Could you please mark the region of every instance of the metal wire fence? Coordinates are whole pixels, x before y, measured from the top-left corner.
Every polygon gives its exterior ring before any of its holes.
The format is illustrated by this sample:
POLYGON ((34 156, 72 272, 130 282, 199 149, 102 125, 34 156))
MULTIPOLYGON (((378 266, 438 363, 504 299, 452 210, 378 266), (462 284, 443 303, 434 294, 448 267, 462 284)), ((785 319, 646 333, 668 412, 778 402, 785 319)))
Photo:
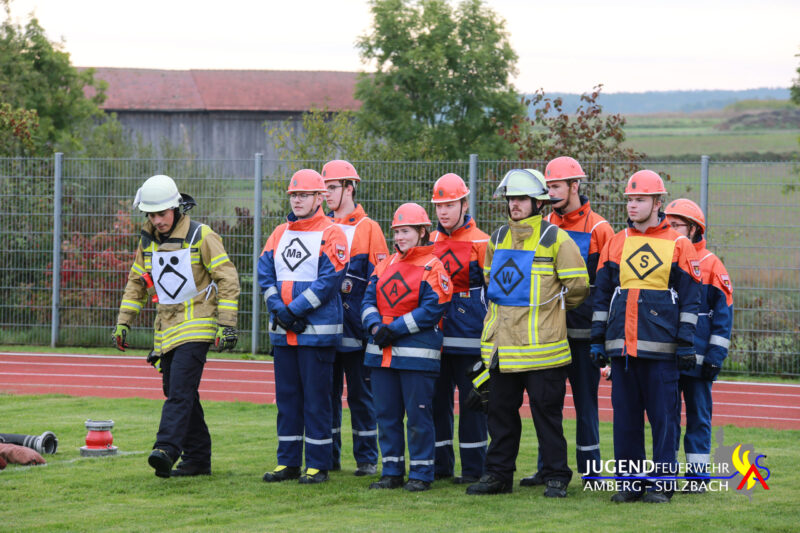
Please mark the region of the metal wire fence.
MULTIPOLYGON (((298 168, 321 168, 324 161, 263 161, 259 155, 247 160, 182 160, 70 159, 58 155, 53 159, 0 158, 0 344, 107 345, 144 217, 130 206, 133 196, 146 177, 164 173, 174 178, 180 190, 193 196, 199 204, 189 215, 211 226, 221 237, 241 279, 239 350, 265 352, 269 349, 266 319, 254 294, 254 262, 271 231, 284 220, 289 208, 285 190, 289 175, 298 168)), ((620 231, 626 218, 621 192, 627 177, 636 168, 649 168, 666 173, 669 198, 688 197, 703 205, 707 215, 709 248, 724 260, 734 284, 734 335, 725 371, 800 376, 800 184, 796 164, 783 162, 721 162, 697 161, 596 162, 583 166, 590 178, 581 188, 596 209, 620 231)), ((363 180, 355 198, 383 228, 388 238, 392 213, 403 202, 414 201, 426 207, 434 221, 430 200, 432 184, 439 176, 452 171, 467 179, 473 192, 470 206, 480 226, 489 233, 506 219, 504 205, 491 198, 498 181, 510 167, 544 168, 544 161, 480 161, 475 155, 469 161, 449 162, 369 161, 354 162, 363 180)), ((152 342, 153 309, 147 309, 139 319, 132 335, 133 347, 148 349, 152 342)))

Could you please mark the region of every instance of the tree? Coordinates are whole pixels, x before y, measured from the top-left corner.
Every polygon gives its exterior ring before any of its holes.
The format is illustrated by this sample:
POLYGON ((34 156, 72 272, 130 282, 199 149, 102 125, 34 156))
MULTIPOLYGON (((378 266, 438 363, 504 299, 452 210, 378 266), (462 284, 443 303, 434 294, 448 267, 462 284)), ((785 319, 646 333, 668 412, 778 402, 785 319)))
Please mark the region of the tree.
POLYGON ((38 116, 35 111, 18 108, 14 110, 9 103, 0 103, 0 155, 20 156, 28 154, 34 150, 33 137, 38 126, 38 116))
MULTIPOLYGON (((573 114, 564 112, 562 98, 548 98, 543 89, 539 89, 531 98, 524 97, 522 101, 527 109, 533 109, 532 115, 515 115, 509 124, 500 124, 499 135, 515 147, 517 158, 522 161, 535 161, 542 164, 558 156, 568 155, 578 160, 590 177, 588 183, 593 189, 593 207, 607 218, 613 218, 613 203, 620 200, 627 178, 638 169, 638 162, 646 155, 624 146, 626 120, 621 114, 605 115, 598 100, 603 85, 597 85, 591 93, 581 95, 580 104, 573 114)), ((668 181, 669 175, 662 175, 668 181)))
MULTIPOLYGON (((9 104, 11 109, 35 112, 38 116, 38 127, 32 130, 33 155, 49 155, 55 150, 77 153, 84 148, 84 141, 98 122, 103 121, 104 115, 99 106, 104 101, 106 84, 103 80, 95 80, 93 69, 79 70, 71 65, 69 55, 62 50, 63 44, 49 41, 37 18, 31 18, 24 27, 12 21, 8 0, 3 0, 6 17, 0 27, 0 104, 9 104), (88 96, 84 91, 86 87, 92 95, 88 96)), ((8 135, 8 124, 0 135, 8 135)), ((13 155, 2 151, 0 155, 13 155)))
POLYGON ((463 0, 455 9, 445 0, 372 0, 370 4, 374 21, 372 31, 357 40, 363 62, 375 65, 376 72, 360 74, 354 96, 363 103, 357 114, 358 126, 365 132, 385 139, 387 144, 398 147, 408 159, 464 159, 471 153, 478 153, 487 158, 499 158, 513 154, 511 143, 496 134, 497 124, 510 121, 511 117, 522 111, 518 96, 509 79, 514 72, 517 56, 510 46, 504 21, 480 0, 463 0))

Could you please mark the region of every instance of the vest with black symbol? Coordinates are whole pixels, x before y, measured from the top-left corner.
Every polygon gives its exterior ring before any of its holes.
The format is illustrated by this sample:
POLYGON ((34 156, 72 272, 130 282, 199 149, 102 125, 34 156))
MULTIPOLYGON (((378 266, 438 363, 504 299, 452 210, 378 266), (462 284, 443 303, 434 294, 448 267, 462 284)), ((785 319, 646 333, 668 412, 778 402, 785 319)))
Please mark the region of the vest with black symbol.
POLYGON ((508 227, 504 226, 499 229, 494 237, 496 248, 492 259, 487 296, 489 300, 498 305, 521 307, 526 307, 548 303, 534 301, 538 292, 537 287, 538 275, 553 275, 553 256, 537 257, 536 250, 540 245, 551 246, 556 240, 558 227, 542 220, 542 230, 539 240, 533 249, 526 249, 520 250, 503 247, 503 242, 508 231, 508 227))
MULTIPOLYGON (((195 244, 201 230, 202 224, 192 221, 189 228, 192 237, 187 240, 181 239, 182 248, 172 251, 160 251, 156 250, 152 252, 151 267, 153 280, 160 304, 178 304, 186 302, 199 294, 197 289, 192 271, 191 244, 195 244)), ((168 238, 164 243, 170 243, 174 241, 168 238)))
POLYGON ((275 257, 275 266, 277 281, 312 282, 318 278, 319 260, 323 231, 300 231, 286 230, 281 237, 277 249, 277 253, 275 257))

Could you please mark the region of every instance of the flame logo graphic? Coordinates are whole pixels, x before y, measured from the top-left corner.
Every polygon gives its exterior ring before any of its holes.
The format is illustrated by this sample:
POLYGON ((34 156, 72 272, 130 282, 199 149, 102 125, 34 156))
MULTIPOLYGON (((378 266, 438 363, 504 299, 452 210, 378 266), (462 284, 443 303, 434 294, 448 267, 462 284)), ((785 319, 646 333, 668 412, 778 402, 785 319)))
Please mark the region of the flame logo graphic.
MULTIPOLYGON (((740 452, 741 444, 738 444, 734 450, 732 456, 732 462, 737 471, 747 477, 752 465, 749 460, 749 456, 750 450, 745 450, 740 460, 740 452)), ((755 484, 756 480, 754 475, 750 475, 746 487, 749 491, 755 484)))

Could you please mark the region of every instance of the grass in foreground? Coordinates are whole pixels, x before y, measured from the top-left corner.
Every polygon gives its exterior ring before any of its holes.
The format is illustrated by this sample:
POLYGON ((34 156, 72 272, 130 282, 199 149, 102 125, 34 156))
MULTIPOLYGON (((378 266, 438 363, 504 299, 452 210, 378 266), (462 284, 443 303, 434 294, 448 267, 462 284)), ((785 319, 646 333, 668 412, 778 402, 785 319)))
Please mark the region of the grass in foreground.
MULTIPOLYGON (((732 531, 795 531, 800 515, 796 502, 800 499, 800 474, 796 469, 795 448, 800 432, 726 427, 726 443, 753 443, 757 452, 769 455, 766 463, 772 472, 769 491, 757 490, 752 501, 735 493, 710 493, 700 496, 676 495, 670 505, 652 506, 640 503, 616 505, 609 502, 610 493, 583 493, 579 480, 573 479, 567 500, 553 501, 543 498, 541 488, 515 488, 513 494, 487 497, 466 496, 463 488, 441 480, 428 493, 412 494, 402 491, 371 491, 366 488, 371 479, 354 478, 348 419, 343 425, 345 448, 342 472, 333 473, 331 481, 319 486, 304 486, 291 482, 273 485, 261 482, 263 472, 274 467, 276 446, 275 407, 243 403, 207 402, 204 409, 214 444, 212 477, 162 480, 154 476, 146 461, 158 424, 161 402, 135 399, 119 400, 57 396, 0 396, 4 431, 35 434, 51 429, 59 437, 59 451, 42 467, 9 466, 0 476, 4 498, 0 513, 0 529, 27 531, 119 530, 132 531, 268 531, 301 530, 326 531, 498 531, 521 530, 576 531, 732 531), (78 450, 87 435, 83 423, 86 418, 115 420, 114 438, 121 454, 107 458, 80 458, 78 450)), ((533 473, 536 457, 535 436, 530 418, 526 419, 516 478, 533 473)), ((601 423, 601 445, 606 458, 611 455, 611 425, 601 423)), ((568 441, 573 443, 574 421, 565 422, 568 441)), ((574 445, 568 453, 574 469, 574 445)))

